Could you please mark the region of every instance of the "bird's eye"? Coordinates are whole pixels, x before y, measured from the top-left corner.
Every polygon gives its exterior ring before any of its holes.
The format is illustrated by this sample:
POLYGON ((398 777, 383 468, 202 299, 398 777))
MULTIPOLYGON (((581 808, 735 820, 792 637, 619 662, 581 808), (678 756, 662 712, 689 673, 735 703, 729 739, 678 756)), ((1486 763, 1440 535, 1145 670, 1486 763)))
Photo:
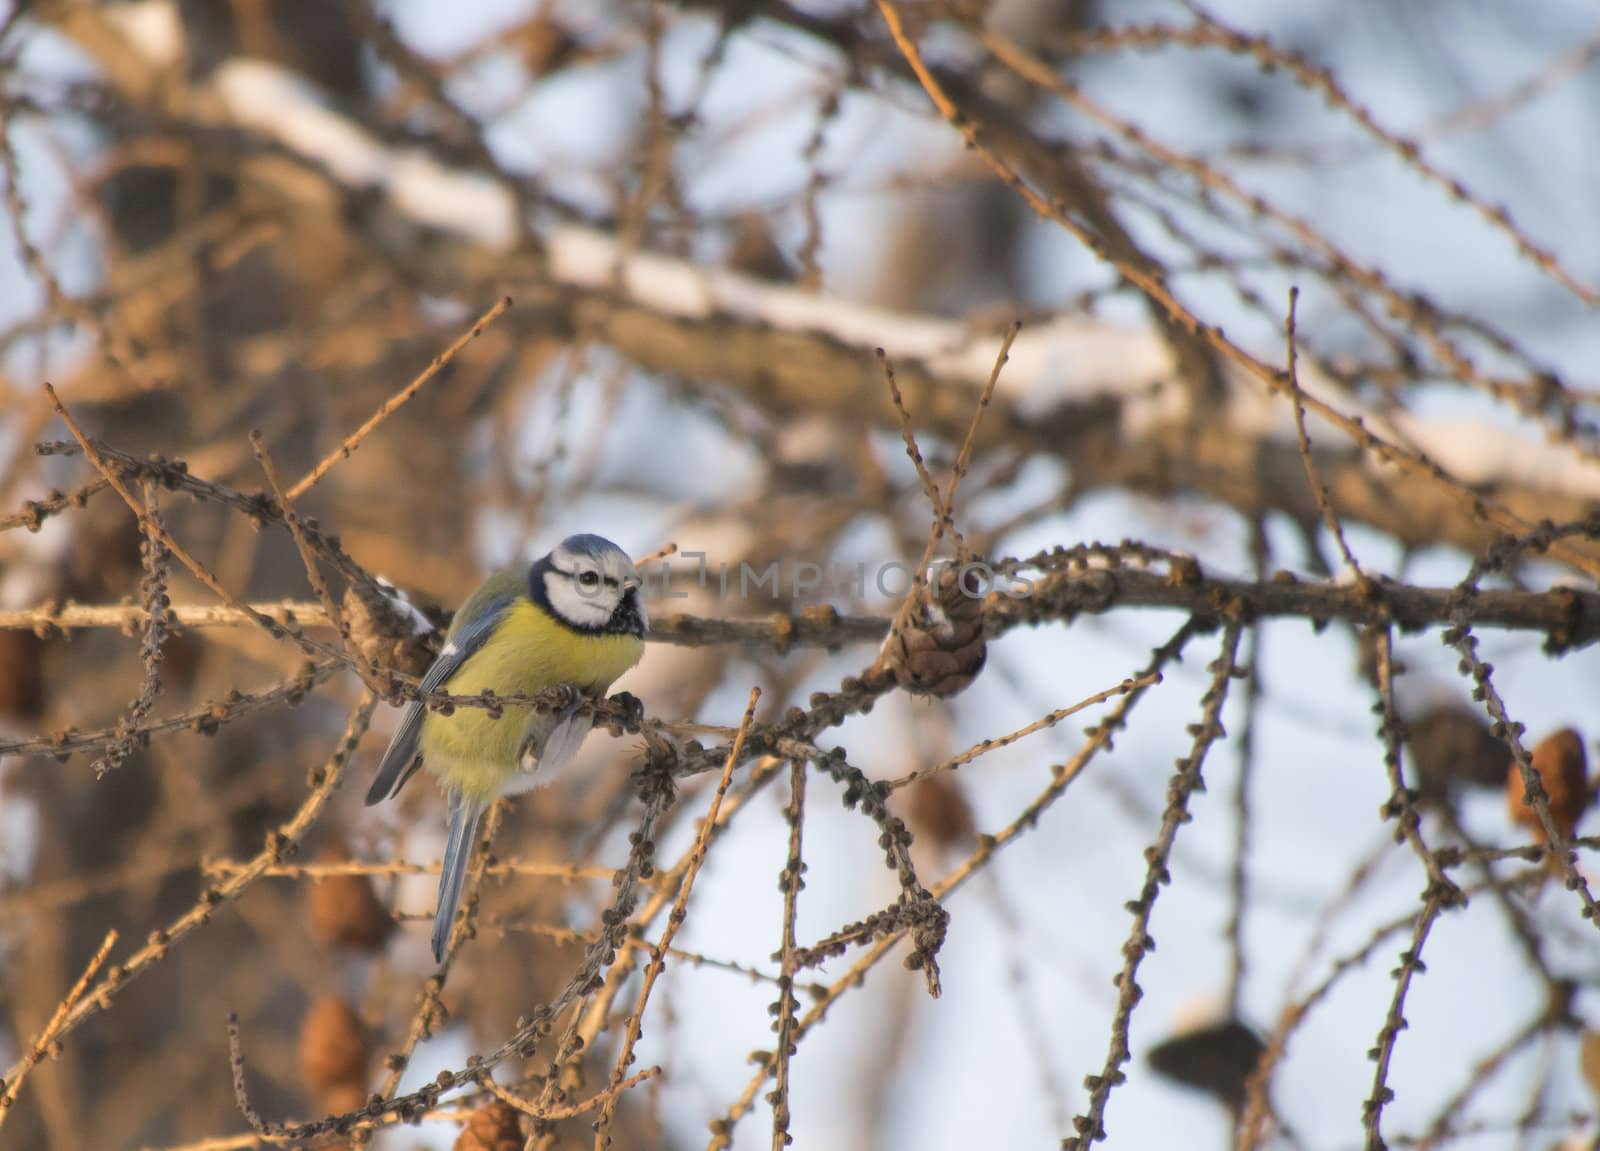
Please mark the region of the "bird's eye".
POLYGON ((577 581, 580 587, 587 589, 593 589, 599 586, 601 579, 599 573, 592 571, 584 571, 577 576, 577 581))

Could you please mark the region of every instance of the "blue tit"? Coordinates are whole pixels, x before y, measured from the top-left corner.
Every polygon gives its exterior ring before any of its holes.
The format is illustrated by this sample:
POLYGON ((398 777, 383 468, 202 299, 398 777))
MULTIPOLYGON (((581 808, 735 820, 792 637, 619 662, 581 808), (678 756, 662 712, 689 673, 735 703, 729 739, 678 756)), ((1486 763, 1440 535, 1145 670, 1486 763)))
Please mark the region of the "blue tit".
POLYGON ((480 818, 495 798, 547 783, 571 761, 593 724, 592 716, 577 713, 583 697, 597 698, 641 658, 647 621, 640 574, 623 549, 598 535, 574 535, 524 570, 503 571, 489 578, 455 614, 441 652, 420 683, 422 693, 531 695, 553 686, 568 685, 570 704, 551 713, 528 705, 505 705, 498 719, 482 707, 460 706, 446 716, 414 700, 406 708, 365 800, 369 806, 395 795, 420 765, 439 778, 449 803, 449 828, 431 940, 435 959, 441 962, 480 818))

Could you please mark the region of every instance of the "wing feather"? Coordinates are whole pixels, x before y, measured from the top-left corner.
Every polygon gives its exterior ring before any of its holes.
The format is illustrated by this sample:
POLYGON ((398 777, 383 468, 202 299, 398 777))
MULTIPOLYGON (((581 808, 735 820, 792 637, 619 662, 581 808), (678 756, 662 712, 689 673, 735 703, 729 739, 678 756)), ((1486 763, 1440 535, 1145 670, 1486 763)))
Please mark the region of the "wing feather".
MULTIPOLYGON (((366 806, 375 804, 396 795, 421 763, 417 747, 427 707, 420 699, 407 704, 397 729, 380 762, 379 769, 365 798, 366 806)), ((487 608, 464 626, 459 635, 452 635, 421 681, 418 689, 425 695, 441 689, 485 643, 510 606, 512 600, 510 596, 491 601, 487 608)))

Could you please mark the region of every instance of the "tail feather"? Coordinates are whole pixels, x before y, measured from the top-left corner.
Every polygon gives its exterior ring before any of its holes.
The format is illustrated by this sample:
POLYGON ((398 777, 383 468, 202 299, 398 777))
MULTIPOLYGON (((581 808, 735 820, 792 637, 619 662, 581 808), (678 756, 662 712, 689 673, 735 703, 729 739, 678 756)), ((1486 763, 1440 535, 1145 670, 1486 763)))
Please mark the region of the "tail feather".
POLYGON ((432 935, 432 949, 436 962, 442 962, 459 901, 468 861, 471 855, 479 824, 486 805, 453 791, 450 796, 450 827, 442 868, 432 935))

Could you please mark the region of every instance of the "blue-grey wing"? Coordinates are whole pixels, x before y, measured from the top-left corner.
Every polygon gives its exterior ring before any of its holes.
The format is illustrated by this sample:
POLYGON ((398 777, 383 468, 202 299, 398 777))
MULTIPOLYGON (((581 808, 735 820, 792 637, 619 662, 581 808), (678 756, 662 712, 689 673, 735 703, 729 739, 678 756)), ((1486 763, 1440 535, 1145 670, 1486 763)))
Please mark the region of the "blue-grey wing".
MULTIPOLYGON (((427 706, 420 700, 407 704, 397 729, 381 760, 377 774, 365 798, 366 805, 376 804, 395 795, 420 765, 418 743, 427 706)), ((511 604, 511 598, 493 601, 478 617, 464 625, 459 635, 452 636, 420 682, 419 691, 424 695, 437 691, 481 648, 511 604)))

